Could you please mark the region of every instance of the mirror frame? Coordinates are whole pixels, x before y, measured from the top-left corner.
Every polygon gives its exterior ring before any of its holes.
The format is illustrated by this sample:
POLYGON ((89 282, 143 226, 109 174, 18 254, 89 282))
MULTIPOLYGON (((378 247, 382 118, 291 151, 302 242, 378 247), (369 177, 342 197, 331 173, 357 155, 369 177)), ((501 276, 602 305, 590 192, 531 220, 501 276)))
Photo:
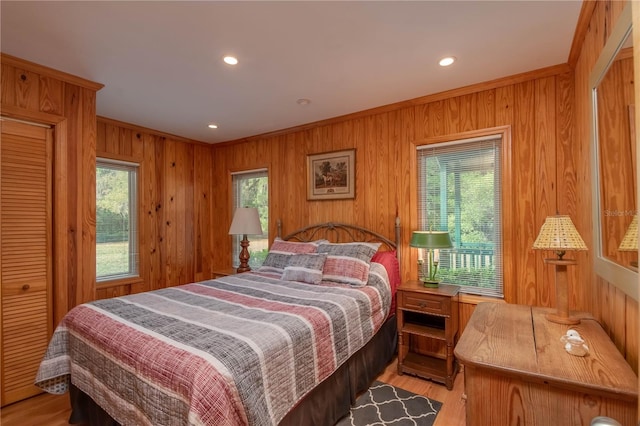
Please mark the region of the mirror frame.
POLYGON ((628 38, 632 36, 632 24, 631 7, 630 2, 624 8, 603 49, 590 75, 589 86, 591 101, 591 161, 592 183, 592 217, 594 252, 594 272, 601 277, 617 287, 635 300, 639 301, 638 272, 618 264, 603 256, 601 226, 601 203, 599 167, 600 153, 598 139, 597 100, 597 88, 620 50, 628 38))

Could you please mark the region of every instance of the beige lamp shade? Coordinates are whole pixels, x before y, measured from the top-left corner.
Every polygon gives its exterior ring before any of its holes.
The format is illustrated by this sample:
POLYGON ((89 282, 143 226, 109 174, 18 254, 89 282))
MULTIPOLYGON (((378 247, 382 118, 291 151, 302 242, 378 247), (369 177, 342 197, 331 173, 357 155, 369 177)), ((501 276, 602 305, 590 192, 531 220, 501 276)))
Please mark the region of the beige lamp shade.
POLYGON ((533 249, 548 250, 554 250, 558 258, 550 258, 544 259, 545 263, 554 265, 555 269, 556 312, 550 312, 546 314, 546 318, 550 321, 561 324, 569 325, 580 324, 580 318, 570 316, 569 309, 568 286, 568 278, 567 267, 570 265, 577 265, 576 261, 572 259, 563 259, 566 250, 587 250, 586 245, 574 225, 569 216, 564 215, 548 216, 541 228, 538 236, 533 245, 533 249))
POLYGON ((567 250, 574 250, 583 251, 588 249, 585 244, 574 225, 569 216, 563 215, 556 215, 547 217, 533 245, 533 249, 548 250, 553 250, 559 252, 563 252, 567 250))
POLYGON ((261 235, 263 232, 261 226, 258 210, 257 208, 239 207, 235 211, 229 231, 229 235, 261 235))
POLYGON ((635 214, 618 248, 619 251, 638 251, 638 218, 635 214))

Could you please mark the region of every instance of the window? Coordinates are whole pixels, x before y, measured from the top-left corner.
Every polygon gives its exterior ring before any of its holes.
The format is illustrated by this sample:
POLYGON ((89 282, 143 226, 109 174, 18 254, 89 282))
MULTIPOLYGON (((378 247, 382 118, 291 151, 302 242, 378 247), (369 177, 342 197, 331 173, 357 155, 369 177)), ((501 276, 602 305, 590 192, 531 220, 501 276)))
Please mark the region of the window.
POLYGON ((441 280, 462 286, 462 292, 502 297, 503 293, 501 197, 501 157, 502 135, 470 139, 418 147, 417 157, 419 226, 421 230, 448 230, 455 248, 440 252, 439 276, 441 280))
POLYGON ((129 277, 138 276, 138 262, 137 201, 137 184, 138 164, 98 158, 96 172, 96 269, 97 281, 105 281, 129 277))
MULTIPOLYGON (((266 169, 256 170, 232 173, 232 186, 233 208, 240 207, 255 207, 258 209, 263 233, 261 236, 249 236, 250 244, 248 248, 250 255, 249 265, 253 269, 260 267, 266 257, 268 249, 268 174, 266 169)), ((239 264, 239 256, 241 249, 240 242, 243 236, 234 235, 232 241, 232 265, 236 268, 239 264)))

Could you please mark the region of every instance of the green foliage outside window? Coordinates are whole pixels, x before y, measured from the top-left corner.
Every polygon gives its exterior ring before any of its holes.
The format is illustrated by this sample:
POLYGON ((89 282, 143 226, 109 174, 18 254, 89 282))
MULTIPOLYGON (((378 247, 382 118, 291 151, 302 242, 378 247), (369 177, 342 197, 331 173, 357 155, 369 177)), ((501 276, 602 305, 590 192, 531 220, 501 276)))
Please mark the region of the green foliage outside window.
POLYGON ((110 279, 137 274, 137 245, 135 227, 136 195, 136 185, 137 165, 126 165, 106 160, 99 160, 96 169, 96 278, 101 279, 110 279))
POLYGON ((452 268, 442 268, 438 270, 438 278, 444 283, 454 283, 458 285, 491 289, 495 287, 495 267, 491 266, 486 267, 462 268, 450 269, 452 268))
MULTIPOLYGON (((250 243, 248 250, 250 254, 249 264, 252 269, 256 269, 260 267, 265 260, 268 250, 268 229, 269 223, 268 212, 268 176, 266 171, 240 173, 233 175, 233 188, 234 198, 233 202, 236 207, 252 207, 258 209, 263 234, 259 236, 248 236, 250 243)), ((235 236, 233 240, 233 250, 232 261, 235 267, 239 263, 238 256, 240 249, 239 242, 242 236, 235 236)))
POLYGON ((438 276, 441 281, 468 287, 476 287, 471 292, 502 296, 501 233, 500 139, 428 147, 418 151, 420 213, 422 221, 421 230, 449 231, 454 248, 440 251, 438 276))

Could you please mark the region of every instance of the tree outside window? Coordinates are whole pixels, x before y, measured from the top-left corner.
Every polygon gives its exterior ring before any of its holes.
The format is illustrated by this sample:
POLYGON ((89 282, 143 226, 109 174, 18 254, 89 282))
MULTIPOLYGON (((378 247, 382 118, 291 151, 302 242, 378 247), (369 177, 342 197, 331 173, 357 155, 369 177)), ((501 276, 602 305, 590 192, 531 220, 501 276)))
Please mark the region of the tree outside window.
MULTIPOLYGON (((233 201, 234 209, 238 207, 253 207, 257 208, 259 213, 263 234, 259 236, 249 236, 250 244, 249 248, 250 256, 249 264, 252 269, 256 269, 260 267, 267 255, 269 238, 268 231, 269 227, 268 190, 268 173, 266 169, 261 169, 252 171, 232 173, 233 201)), ((232 241, 232 263, 235 268, 239 265, 239 254, 241 250, 240 241, 243 237, 239 235, 234 235, 232 241)))
POLYGON ((138 275, 137 208, 137 175, 138 165, 112 160, 98 159, 96 170, 96 277, 99 282, 138 275))

